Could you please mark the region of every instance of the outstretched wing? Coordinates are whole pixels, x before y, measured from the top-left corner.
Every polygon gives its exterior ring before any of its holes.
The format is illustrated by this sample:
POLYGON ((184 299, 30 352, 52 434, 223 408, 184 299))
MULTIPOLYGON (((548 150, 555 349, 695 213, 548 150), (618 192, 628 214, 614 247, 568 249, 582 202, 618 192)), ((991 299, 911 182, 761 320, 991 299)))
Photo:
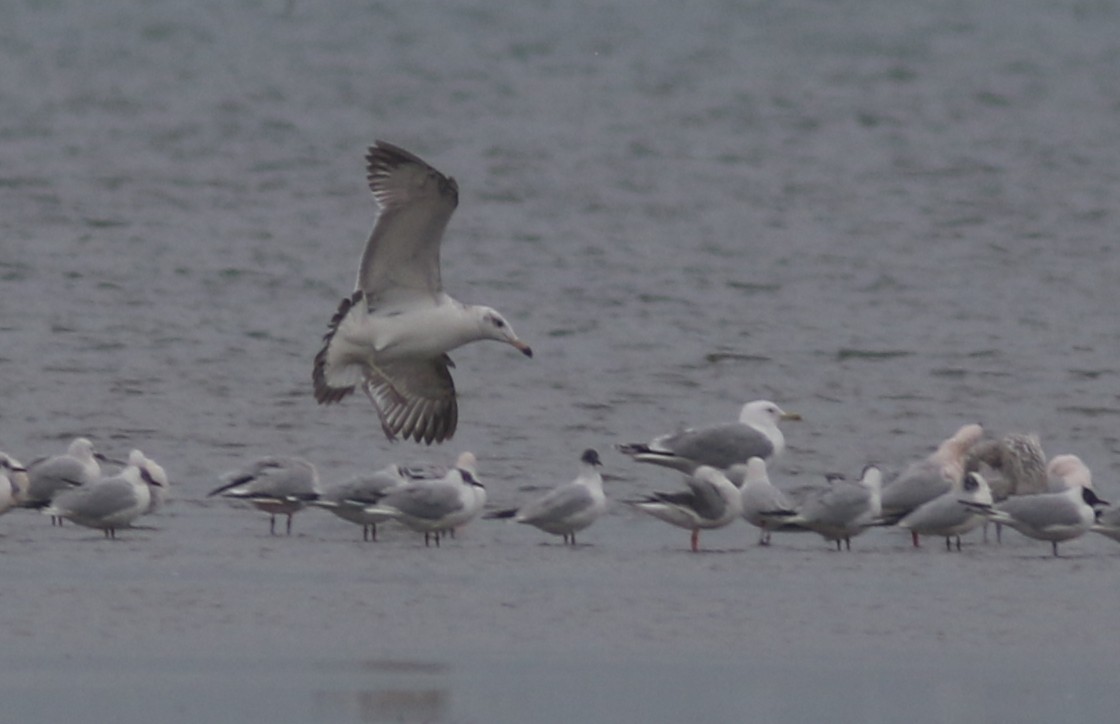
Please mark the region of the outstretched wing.
POLYGON ((377 141, 367 154, 367 176, 370 188, 381 210, 361 259, 355 288, 364 292, 371 307, 376 308, 418 296, 433 296, 441 290, 440 267, 440 245, 444 230, 458 202, 458 187, 453 178, 444 175, 413 154, 383 141, 377 141))

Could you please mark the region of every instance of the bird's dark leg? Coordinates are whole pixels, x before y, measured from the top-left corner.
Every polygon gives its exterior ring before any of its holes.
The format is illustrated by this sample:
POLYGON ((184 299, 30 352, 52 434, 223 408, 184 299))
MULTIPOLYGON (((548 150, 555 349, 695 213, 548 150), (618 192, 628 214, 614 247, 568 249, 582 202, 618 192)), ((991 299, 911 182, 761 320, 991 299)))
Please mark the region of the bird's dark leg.
POLYGON ((290 535, 292 526, 292 513, 287 513, 286 531, 286 535, 290 535))
POLYGON ((275 515, 270 513, 270 535, 275 535, 275 515))

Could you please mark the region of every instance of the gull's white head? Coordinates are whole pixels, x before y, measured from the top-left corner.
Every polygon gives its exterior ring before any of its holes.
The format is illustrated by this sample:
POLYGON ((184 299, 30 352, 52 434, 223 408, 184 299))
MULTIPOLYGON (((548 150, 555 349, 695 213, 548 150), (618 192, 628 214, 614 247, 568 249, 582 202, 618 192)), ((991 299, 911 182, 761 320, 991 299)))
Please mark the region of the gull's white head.
POLYGON ((498 312, 492 308, 483 306, 478 306, 473 308, 477 315, 479 330, 481 338, 495 340, 509 344, 517 349, 527 357, 532 357, 532 348, 517 336, 509 322, 498 312))
POLYGON ((758 424, 776 427, 778 422, 790 420, 800 420, 801 416, 796 413, 787 413, 774 402, 767 400, 756 400, 745 404, 741 410, 739 420, 742 424, 754 425, 758 424))

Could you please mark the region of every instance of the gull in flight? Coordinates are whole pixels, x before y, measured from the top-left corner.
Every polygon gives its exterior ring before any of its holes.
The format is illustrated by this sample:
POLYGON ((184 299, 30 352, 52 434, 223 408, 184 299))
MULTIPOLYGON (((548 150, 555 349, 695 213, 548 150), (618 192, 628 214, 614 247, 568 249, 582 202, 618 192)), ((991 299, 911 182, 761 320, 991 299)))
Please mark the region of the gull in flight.
POLYGON ((315 398, 321 404, 337 403, 360 386, 376 408, 385 435, 391 440, 401 437, 428 444, 450 440, 457 426, 458 408, 448 352, 467 343, 487 339, 505 342, 531 358, 532 351, 500 313, 490 307, 464 304, 444 292, 440 272, 440 246, 444 230, 458 203, 458 184, 411 153, 379 140, 367 153, 367 182, 381 210, 360 260, 355 291, 342 301, 331 321, 321 349, 315 358, 312 376, 315 398))

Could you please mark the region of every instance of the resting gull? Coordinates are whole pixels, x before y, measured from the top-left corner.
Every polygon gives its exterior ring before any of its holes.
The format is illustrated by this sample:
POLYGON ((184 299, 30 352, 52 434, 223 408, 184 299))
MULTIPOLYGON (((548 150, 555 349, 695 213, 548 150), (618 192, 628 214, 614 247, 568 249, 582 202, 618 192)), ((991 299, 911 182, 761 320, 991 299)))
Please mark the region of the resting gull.
POLYGON ((881 471, 875 465, 868 465, 864 469, 858 482, 852 483, 842 480, 833 480, 829 489, 804 503, 799 514, 785 520, 786 524, 805 528, 814 531, 827 540, 835 542, 839 552, 842 541, 850 551, 851 538, 861 533, 881 515, 881 471))
POLYGON ((367 153, 369 186, 381 210, 360 261, 355 292, 341 303, 330 323, 322 348, 315 357, 312 377, 316 400, 322 404, 337 403, 360 386, 376 408, 384 432, 391 441, 400 437, 430 444, 451 438, 456 428, 458 411, 455 389, 449 369, 453 364, 447 352, 470 342, 489 339, 508 343, 529 357, 532 349, 518 337, 503 316, 490 307, 462 304, 443 291, 440 270, 440 243, 446 226, 458 202, 458 186, 453 178, 445 176, 411 153, 379 140, 367 153))
POLYGON ((266 457, 254 461, 239 469, 224 476, 225 482, 208 493, 208 497, 219 495, 227 498, 244 500, 270 515, 270 534, 275 535, 275 520, 277 515, 287 515, 286 534, 291 534, 292 515, 302 509, 306 503, 319 497, 320 489, 318 474, 314 466, 306 460, 294 457, 266 457))
MULTIPOLYGON (((966 424, 957 430, 954 435, 940 443, 937 450, 924 459, 911 464, 896 477, 885 485, 882 492, 882 523, 889 525, 896 524, 900 519, 921 505, 949 491, 954 483, 963 479, 965 458, 969 450, 982 439, 985 430, 978 424, 966 424)), ((912 532, 913 546, 918 547, 918 535, 912 532)))
POLYGON ((655 438, 648 443, 629 443, 617 445, 617 449, 637 461, 666 466, 688 474, 702 464, 725 470, 736 464, 744 464, 752 457, 769 458, 779 456, 785 447, 784 437, 778 426, 779 421, 801 419, 799 414, 786 412, 769 400, 756 400, 742 406, 738 422, 695 428, 689 428, 655 438))
POLYGON ((106 538, 116 538, 116 528, 128 527, 133 520, 146 513, 151 502, 151 490, 163 484, 148 466, 148 461, 140 450, 132 450, 126 467, 116 474, 58 494, 42 512, 49 515, 68 519, 82 526, 103 529, 106 538))
POLYGON ((542 497, 519 508, 496 511, 483 516, 488 519, 511 519, 516 522, 534 526, 545 532, 562 536, 565 544, 576 545, 575 534, 591 525, 605 512, 607 506, 602 477, 598 469, 602 464, 596 449, 586 449, 580 459, 581 467, 579 475, 572 481, 555 488, 542 497))
POLYGON ((368 475, 360 475, 328 487, 317 500, 309 501, 309 505, 326 509, 340 518, 362 526, 363 530, 363 541, 377 540, 376 525, 392 518, 387 515, 366 512, 367 508, 375 505, 390 491, 402 485, 406 485, 415 480, 407 474, 404 468, 394 464, 368 475))
POLYGON ((962 501, 988 505, 993 503, 992 491, 984 477, 976 472, 968 472, 959 484, 954 483, 950 491, 921 505, 900 520, 898 526, 911 531, 915 535, 935 535, 944 537, 947 551, 952 549, 951 540, 955 538, 957 551, 961 550, 961 535, 974 529, 984 522, 984 517, 962 505, 962 501))
POLYGON ((25 495, 29 484, 26 470, 22 464, 6 453, 0 452, 0 513, 7 512, 19 504, 25 495))
POLYGON ((443 477, 437 480, 421 480, 394 489, 375 504, 364 509, 368 514, 381 515, 396 520, 411 529, 425 534, 425 545, 429 545, 433 538, 438 548, 442 534, 468 523, 480 513, 486 499, 485 489, 477 477, 475 455, 465 451, 459 457, 455 466, 443 477))
POLYGON ((1107 501, 1100 499, 1093 490, 1089 470, 1076 455, 1060 455, 1051 460, 1047 470, 1050 476, 1065 483, 1066 489, 1059 492, 1014 496, 996 505, 988 505, 963 501, 961 503, 991 520, 1011 527, 1028 537, 1051 542, 1053 555, 1058 556, 1058 543, 1078 537, 1090 530, 1096 521, 1096 507, 1108 505, 1107 501))
POLYGON ((769 479, 765 461, 758 457, 753 457, 744 465, 734 465, 727 471, 728 478, 739 487, 742 499, 742 517, 750 524, 760 529, 759 545, 768 546, 771 541, 771 531, 781 528, 787 519, 796 515, 794 506, 780 489, 773 485, 769 479))
MULTIPOLYGON (((95 451, 93 443, 88 438, 80 437, 74 439, 69 445, 66 453, 36 459, 27 466, 29 487, 21 506, 31 508, 42 508, 48 505, 54 496, 62 491, 95 481, 102 475, 99 461, 102 457, 95 451)), ((61 519, 52 517, 51 524, 61 524, 61 519)))
POLYGON ((673 493, 654 493, 644 498, 628 502, 644 512, 669 523, 691 531, 691 550, 696 553, 699 549, 699 530, 724 527, 740 517, 742 510, 741 492, 721 471, 713 467, 701 465, 685 480, 690 490, 673 493))

